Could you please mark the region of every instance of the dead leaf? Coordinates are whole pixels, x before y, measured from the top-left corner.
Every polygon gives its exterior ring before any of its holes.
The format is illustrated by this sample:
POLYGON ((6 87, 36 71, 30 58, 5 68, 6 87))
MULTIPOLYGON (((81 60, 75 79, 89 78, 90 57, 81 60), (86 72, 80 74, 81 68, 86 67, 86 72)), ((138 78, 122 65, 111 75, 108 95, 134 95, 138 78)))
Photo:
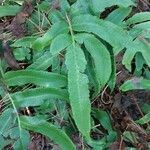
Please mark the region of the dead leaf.
POLYGON ((126 145, 122 142, 121 144, 120 141, 115 141, 115 142, 111 144, 108 150, 124 150, 125 146, 126 145))
POLYGON ((9 30, 11 31, 12 35, 16 37, 16 38, 20 38, 24 36, 26 33, 25 22, 27 18, 31 15, 33 11, 33 7, 31 2, 29 1, 30 2, 25 2, 22 7, 22 11, 20 12, 15 16, 11 22, 11 24, 9 26, 9 30))
POLYGON ((8 43, 9 42, 3 42, 3 52, 4 58, 10 67, 14 70, 21 69, 21 67, 20 67, 18 62, 16 60, 12 53, 12 51, 8 43))

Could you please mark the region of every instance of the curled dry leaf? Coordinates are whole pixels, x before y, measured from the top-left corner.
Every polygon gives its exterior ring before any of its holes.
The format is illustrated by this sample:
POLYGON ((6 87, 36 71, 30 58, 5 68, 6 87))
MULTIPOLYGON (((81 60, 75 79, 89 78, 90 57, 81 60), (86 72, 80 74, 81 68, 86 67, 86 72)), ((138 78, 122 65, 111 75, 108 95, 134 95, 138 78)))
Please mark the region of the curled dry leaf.
POLYGON ((32 14, 33 10, 33 7, 31 2, 29 1, 30 2, 25 2, 22 7, 22 11, 17 14, 13 19, 9 27, 10 32, 11 30, 12 35, 16 37, 17 38, 19 38, 23 37, 26 33, 25 25, 24 25, 27 18, 28 17, 32 14))
POLYGON ((53 0, 52 3, 52 8, 55 9, 59 9, 60 8, 60 4, 59 0, 53 0))
POLYGON ((124 150, 125 148, 125 144, 121 141, 115 141, 115 142, 111 144, 108 150, 124 150))
POLYGON ((16 60, 12 53, 12 51, 10 47, 7 42, 3 42, 3 54, 6 61, 10 67, 14 70, 21 69, 18 62, 16 60))

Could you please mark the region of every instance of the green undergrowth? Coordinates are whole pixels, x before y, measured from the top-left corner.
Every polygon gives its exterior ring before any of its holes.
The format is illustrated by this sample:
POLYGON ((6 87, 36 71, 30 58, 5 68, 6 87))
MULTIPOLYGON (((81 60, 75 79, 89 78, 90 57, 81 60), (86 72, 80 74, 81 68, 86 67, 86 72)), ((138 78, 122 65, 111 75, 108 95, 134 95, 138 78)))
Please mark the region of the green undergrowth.
MULTIPOLYGON (((24 63, 27 65, 22 69, 13 71, 1 56, 0 67, 1 74, 0 89, 1 98, 0 103, 1 110, 0 115, 0 150, 9 144, 16 150, 26 150, 31 140, 30 131, 36 132, 46 136, 52 141, 53 145, 58 144, 61 150, 73 150, 77 148, 72 137, 73 133, 78 133, 81 140, 83 149, 106 150, 117 138, 117 134, 112 126, 110 117, 108 112, 103 110, 92 105, 96 97, 102 94, 107 87, 113 93, 117 86, 122 93, 133 90, 150 90, 150 20, 150 12, 142 12, 134 14, 131 13, 133 8, 137 6, 133 0, 102 0, 60 0, 59 4, 59 8, 54 9, 52 0, 45 0, 34 5, 34 10, 30 17, 25 20, 27 35, 19 39, 13 38, 8 39, 15 58, 20 63, 24 63), (125 66, 126 70, 132 74, 132 78, 124 81, 120 87, 116 84, 116 79, 117 75, 115 57, 120 51, 123 51, 123 58, 121 63, 125 66), (105 8, 116 6, 114 10, 107 14, 104 18, 100 17, 105 10, 105 8), (92 132, 97 132, 101 134, 101 137, 95 140, 91 135, 92 132), (31 113, 22 113, 27 110, 31 113), (96 128, 99 123, 100 128, 96 128)), ((8 16, 15 16, 21 9, 22 1, 6 1, 0 7, 0 13, 1 21, 5 20, 8 16)), ((150 122, 149 111, 150 105, 144 102, 143 109, 144 117, 136 121, 137 124, 142 125, 150 122)), ((124 136, 131 137, 130 133, 121 136, 124 136)))

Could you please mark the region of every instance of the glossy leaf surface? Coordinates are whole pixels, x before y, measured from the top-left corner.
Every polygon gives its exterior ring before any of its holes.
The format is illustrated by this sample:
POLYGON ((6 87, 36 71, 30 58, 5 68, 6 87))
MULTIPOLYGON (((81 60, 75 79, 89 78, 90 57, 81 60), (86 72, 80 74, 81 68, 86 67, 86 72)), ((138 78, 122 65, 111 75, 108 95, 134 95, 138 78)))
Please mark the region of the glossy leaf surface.
POLYGON ((129 80, 122 84, 120 88, 122 91, 126 91, 138 89, 150 89, 150 80, 139 78, 134 78, 130 80, 129 80))
POLYGON ((47 100, 51 98, 64 100, 69 102, 68 93, 64 90, 52 88, 36 88, 32 89, 26 90, 22 92, 17 92, 12 94, 11 96, 17 108, 18 107, 24 107, 33 106, 37 106, 43 103, 44 100, 47 100))
POLYGON ((90 128, 90 113, 91 109, 89 97, 88 83, 88 79, 86 75, 84 73, 86 66, 86 62, 84 54, 82 50, 79 46, 79 45, 74 44, 76 45, 71 45, 71 46, 67 48, 66 60, 66 64, 68 71, 68 85, 69 97, 73 115, 73 117, 77 126, 79 130, 85 137, 89 138, 90 128))
POLYGON ((40 133, 46 136, 58 144, 59 144, 62 149, 67 150, 75 150, 75 146, 74 145, 68 136, 61 130, 57 127, 49 123, 44 120, 37 117, 23 117, 19 118, 21 119, 21 126, 26 129, 36 132, 40 133))
POLYGON ((108 21, 101 20, 94 16, 88 15, 81 15, 76 17, 74 17, 72 22, 73 30, 80 32, 87 32, 92 33, 98 36, 107 42, 115 48, 120 49, 118 50, 122 49, 128 45, 132 41, 132 37, 129 36, 123 29, 116 25, 108 21))
POLYGON ((110 77, 111 73, 111 60, 110 55, 107 49, 106 48, 99 40, 92 36, 86 37, 84 41, 86 49, 88 50, 92 57, 94 61, 95 66, 95 70, 97 77, 98 80, 100 85, 101 85, 101 89, 106 84, 110 77))
POLYGON ((24 70, 20 71, 15 71, 7 72, 4 76, 4 78, 6 82, 9 86, 22 85, 29 83, 34 83, 32 84, 48 87, 53 87, 57 88, 58 87, 62 87, 67 85, 67 80, 65 76, 59 74, 53 73, 49 73, 45 71, 28 70, 24 70))

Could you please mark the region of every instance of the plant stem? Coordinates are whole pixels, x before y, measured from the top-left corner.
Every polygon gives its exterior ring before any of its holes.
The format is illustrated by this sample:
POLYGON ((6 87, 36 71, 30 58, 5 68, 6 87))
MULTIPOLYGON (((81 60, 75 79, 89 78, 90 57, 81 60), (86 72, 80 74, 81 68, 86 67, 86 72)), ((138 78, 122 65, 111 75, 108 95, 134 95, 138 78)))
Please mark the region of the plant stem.
MULTIPOLYGON (((8 97, 10 100, 12 104, 14 110, 16 114, 18 124, 19 130, 19 137, 21 138, 22 137, 21 132, 22 131, 21 124, 19 117, 19 115, 16 107, 12 98, 9 93, 7 93, 8 97)), ((22 147, 23 145, 22 140, 21 142, 22 147)))
POLYGON ((72 27, 71 22, 67 14, 66 13, 66 18, 68 22, 70 32, 72 39, 73 44, 75 47, 75 42, 74 35, 72 27))
POLYGON ((3 78, 4 77, 4 73, 2 67, 2 60, 0 58, 0 69, 1 77, 3 78))

